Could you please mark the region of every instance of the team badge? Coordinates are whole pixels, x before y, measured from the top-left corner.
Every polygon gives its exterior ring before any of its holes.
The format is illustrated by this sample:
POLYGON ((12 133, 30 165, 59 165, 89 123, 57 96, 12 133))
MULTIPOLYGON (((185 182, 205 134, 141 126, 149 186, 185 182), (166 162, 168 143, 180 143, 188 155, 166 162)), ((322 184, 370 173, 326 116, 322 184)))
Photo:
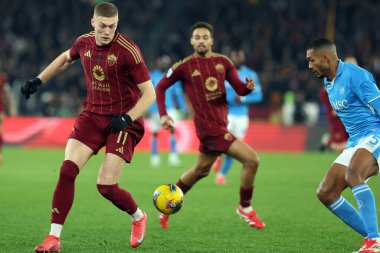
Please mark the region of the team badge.
POLYGON ((221 64, 217 64, 215 67, 218 72, 220 73, 224 73, 225 70, 223 65, 221 64))
POLYGON ((110 65, 108 66, 113 66, 117 61, 117 57, 113 54, 109 55, 107 58, 107 63, 110 65))
POLYGON ((340 87, 339 88, 339 94, 342 94, 340 95, 344 94, 344 87, 342 86, 340 87))
POLYGON ((93 75, 95 79, 99 81, 103 81, 105 79, 105 75, 103 70, 100 65, 95 65, 92 70, 93 75))
POLYGON ((211 91, 215 91, 218 87, 218 80, 214 77, 208 77, 205 82, 205 86, 207 90, 211 91))

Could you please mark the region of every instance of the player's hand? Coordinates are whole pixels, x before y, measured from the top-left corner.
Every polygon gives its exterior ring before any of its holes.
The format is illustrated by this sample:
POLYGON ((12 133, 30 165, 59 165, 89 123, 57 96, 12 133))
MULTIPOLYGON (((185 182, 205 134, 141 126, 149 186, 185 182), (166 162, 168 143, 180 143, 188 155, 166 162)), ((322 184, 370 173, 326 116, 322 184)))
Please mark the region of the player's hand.
POLYGON ((124 114, 126 115, 112 115, 113 118, 112 119, 110 123, 110 129, 112 133, 115 133, 123 130, 131 124, 132 120, 128 114, 124 114))
POLYGON ((30 95, 36 93, 39 88, 42 84, 42 81, 37 77, 35 78, 33 78, 27 81, 21 86, 21 90, 20 90, 23 96, 25 96, 26 99, 29 99, 30 95))
POLYGON ((161 120, 161 126, 166 130, 175 128, 174 127, 174 122, 172 118, 168 115, 163 115, 165 116, 162 116, 160 120, 161 120))
POLYGON ((254 90, 255 88, 255 83, 253 79, 249 77, 246 77, 246 87, 251 90, 254 90))

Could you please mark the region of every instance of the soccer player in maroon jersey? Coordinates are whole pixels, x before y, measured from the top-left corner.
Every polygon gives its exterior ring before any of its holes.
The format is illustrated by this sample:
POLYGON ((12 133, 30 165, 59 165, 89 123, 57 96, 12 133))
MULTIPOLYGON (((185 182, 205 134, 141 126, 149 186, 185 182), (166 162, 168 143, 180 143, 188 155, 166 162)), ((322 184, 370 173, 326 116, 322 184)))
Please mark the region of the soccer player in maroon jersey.
POLYGON ((345 149, 346 143, 349 137, 342 122, 336 113, 333 109, 330 103, 328 96, 328 94, 325 87, 323 87, 320 92, 320 99, 321 101, 324 105, 326 109, 327 118, 329 129, 329 137, 324 145, 328 148, 334 151, 341 152, 345 149))
POLYGON ((60 176, 53 197, 52 206, 51 229, 44 241, 35 248, 35 252, 52 252, 61 250, 60 237, 62 227, 73 204, 75 179, 87 161, 103 147, 105 147, 105 157, 101 165, 97 181, 97 187, 100 193, 117 207, 131 216, 132 224, 130 243, 131 247, 137 247, 145 240, 147 215, 139 209, 131 194, 117 185, 125 162, 130 163, 135 147, 143 137, 144 131, 143 120, 140 116, 155 102, 155 94, 148 70, 141 55, 139 48, 130 40, 116 31, 118 23, 118 10, 116 6, 110 3, 101 3, 95 6, 94 15, 91 21, 94 31, 79 37, 69 50, 62 53, 45 69, 38 76, 26 82, 20 90, 27 100, 30 95, 36 92, 42 84, 65 69, 76 60, 81 59, 87 83, 87 96, 84 102, 84 110, 79 116, 69 137, 66 147, 64 160, 60 170, 60 176))
POLYGON ((7 76, 4 72, 0 72, 0 164, 4 163, 3 162, 2 145, 3 147, 3 121, 6 115, 12 116, 12 117, 17 115, 17 112, 12 92, 9 85, 7 76))
MULTIPOLYGON (((221 153, 225 153, 242 163, 240 194, 240 202, 236 210, 237 214, 245 220, 250 226, 264 229, 265 225, 257 216, 251 205, 251 201, 255 176, 259 165, 259 158, 255 151, 249 146, 231 134, 227 128, 227 116, 228 110, 226 98, 225 80, 228 80, 238 94, 242 96, 250 93, 255 87, 253 79, 247 77, 246 84, 239 79, 237 72, 231 61, 226 56, 212 52, 213 36, 213 27, 205 22, 197 22, 192 27, 191 44, 194 50, 193 54, 185 58, 172 66, 156 87, 157 102, 163 128, 168 129, 173 127, 173 120, 167 113, 165 106, 165 91, 177 81, 182 81, 185 92, 192 106, 194 113, 194 121, 197 135, 200 141, 199 154, 196 164, 184 173, 176 184, 181 188, 184 193, 188 192, 195 183, 202 178, 208 176, 212 165, 216 159, 221 153)), ((168 216, 160 214, 160 223, 165 230, 168 225, 168 216)))

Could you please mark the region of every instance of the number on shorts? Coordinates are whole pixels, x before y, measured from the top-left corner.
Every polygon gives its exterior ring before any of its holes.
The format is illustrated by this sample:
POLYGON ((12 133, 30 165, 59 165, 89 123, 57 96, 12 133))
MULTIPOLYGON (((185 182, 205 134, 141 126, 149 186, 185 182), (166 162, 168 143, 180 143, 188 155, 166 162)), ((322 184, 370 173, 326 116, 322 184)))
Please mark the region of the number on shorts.
POLYGON ((120 130, 119 135, 117 139, 117 143, 120 143, 121 140, 124 133, 124 139, 123 137, 122 145, 124 145, 126 141, 128 133, 126 132, 121 131, 120 130))
POLYGON ((380 140, 380 136, 378 135, 374 135, 373 134, 372 139, 369 143, 374 146, 378 144, 380 140))

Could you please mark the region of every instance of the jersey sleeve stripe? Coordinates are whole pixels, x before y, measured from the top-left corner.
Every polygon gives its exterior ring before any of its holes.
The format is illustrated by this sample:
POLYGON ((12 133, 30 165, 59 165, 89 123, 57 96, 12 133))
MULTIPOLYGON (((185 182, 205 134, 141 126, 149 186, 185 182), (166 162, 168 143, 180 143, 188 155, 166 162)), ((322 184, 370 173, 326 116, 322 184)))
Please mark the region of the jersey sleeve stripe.
POLYGON ((370 103, 379 98, 380 98, 380 95, 374 98, 367 102, 370 103))
POLYGON ((79 37, 79 38, 86 37, 91 37, 95 36, 95 33, 93 32, 89 32, 91 33, 84 34, 79 37))
POLYGON ((119 40, 120 40, 134 52, 136 56, 140 61, 140 62, 142 61, 140 55, 140 54, 136 48, 127 40, 121 36, 120 36, 119 40))
POLYGON ((128 42, 121 37, 120 36, 117 40, 117 42, 125 48, 130 51, 133 56, 136 63, 137 64, 141 62, 143 62, 142 61, 139 54, 135 48, 128 42))
POLYGON ((193 58, 192 54, 191 56, 189 56, 173 64, 171 68, 174 70, 181 65, 186 62, 192 59, 193 58))

